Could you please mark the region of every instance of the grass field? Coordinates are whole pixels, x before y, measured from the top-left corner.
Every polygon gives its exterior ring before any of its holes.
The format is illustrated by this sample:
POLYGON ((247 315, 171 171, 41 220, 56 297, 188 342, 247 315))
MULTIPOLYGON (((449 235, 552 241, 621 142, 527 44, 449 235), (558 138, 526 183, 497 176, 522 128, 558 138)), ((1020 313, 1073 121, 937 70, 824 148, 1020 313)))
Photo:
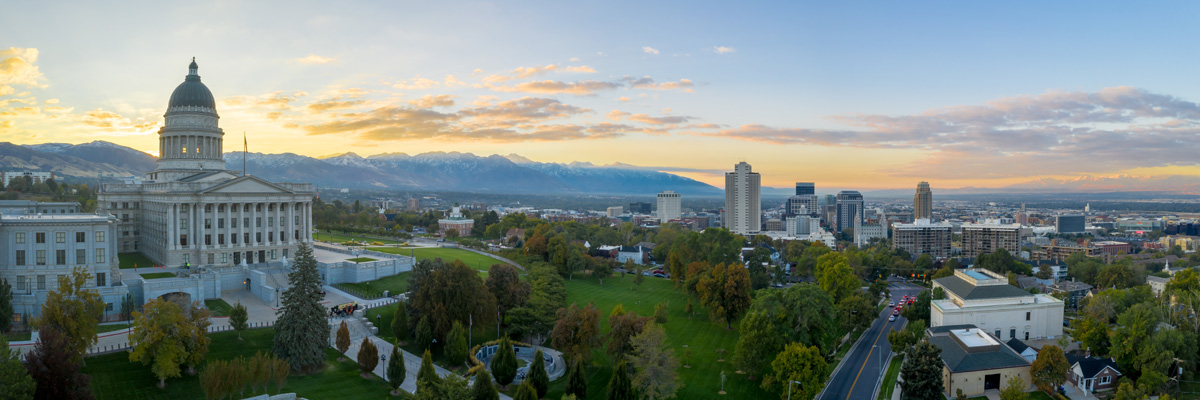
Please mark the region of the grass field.
POLYGON ((204 301, 205 305, 211 312, 213 317, 228 317, 233 307, 223 299, 210 299, 204 301))
POLYGON ((176 276, 174 273, 166 272, 156 272, 154 273, 145 273, 139 274, 145 279, 152 279, 173 278, 176 276))
POLYGON ((405 248, 405 249, 381 247, 372 247, 367 249, 380 252, 407 256, 411 255, 420 260, 434 258, 441 258, 446 261, 460 260, 471 268, 483 271, 487 271, 491 265, 503 262, 494 258, 465 250, 453 248, 405 248))
POLYGON ((348 261, 358 263, 365 262, 378 261, 377 259, 368 257, 356 257, 358 258, 353 258, 345 260, 348 261))
POLYGON ((127 322, 122 324, 116 324, 98 325, 98 333, 104 333, 125 330, 130 326, 127 322))
POLYGON ((26 341, 31 340, 31 332, 25 331, 27 332, 8 332, 3 334, 7 342, 26 341))
POLYGON ((889 364, 884 380, 880 387, 880 392, 879 399, 887 400, 892 398, 892 394, 899 375, 901 365, 903 361, 903 355, 898 355, 893 357, 889 364))
POLYGON ((408 281, 410 272, 404 272, 400 274, 371 281, 359 283, 343 283, 335 284, 334 286, 346 292, 367 298, 377 298, 382 296, 384 290, 386 290, 393 295, 407 292, 408 281))
MULTIPOLYGON (((112 399, 122 400, 139 399, 158 399, 167 400, 200 399, 204 396, 197 377, 184 374, 180 377, 168 379, 165 389, 155 387, 157 380, 151 372, 149 366, 130 362, 126 351, 87 358, 83 372, 91 376, 92 391, 97 400, 112 399)), ((379 399, 398 398, 388 396, 389 386, 378 377, 368 380, 359 377, 357 365, 351 361, 340 363, 336 361, 338 356, 335 349, 327 349, 326 369, 321 373, 308 376, 290 376, 283 389, 284 393, 294 392, 305 398, 316 399, 379 399)), ((232 359, 242 356, 249 358, 259 351, 269 354, 272 342, 273 328, 247 330, 243 332, 244 341, 238 341, 236 333, 232 331, 210 334, 212 341, 207 360, 232 359)), ((244 397, 256 395, 248 390, 244 397)), ((271 385, 271 393, 277 393, 271 385)))
POLYGON ((119 269, 133 269, 136 265, 139 269, 144 268, 151 268, 156 264, 140 252, 132 252, 130 253, 118 253, 119 265, 119 269))
POLYGON ((348 241, 364 242, 369 243, 378 242, 386 244, 397 244, 402 242, 392 239, 386 239, 346 234, 334 234, 323 232, 319 232, 317 233, 313 233, 314 240, 335 243, 342 243, 348 241))

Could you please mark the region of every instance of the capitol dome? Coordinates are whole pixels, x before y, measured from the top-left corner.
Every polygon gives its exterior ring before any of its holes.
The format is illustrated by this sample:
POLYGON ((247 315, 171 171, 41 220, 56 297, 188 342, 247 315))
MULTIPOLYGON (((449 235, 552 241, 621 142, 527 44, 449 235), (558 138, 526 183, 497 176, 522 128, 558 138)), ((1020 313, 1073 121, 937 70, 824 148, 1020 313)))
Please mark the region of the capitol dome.
POLYGON ((210 90, 201 81, 200 77, 197 72, 198 67, 194 59, 189 66, 189 73, 186 77, 184 82, 177 87, 172 94, 169 101, 168 110, 177 107, 205 107, 215 110, 215 100, 210 90))

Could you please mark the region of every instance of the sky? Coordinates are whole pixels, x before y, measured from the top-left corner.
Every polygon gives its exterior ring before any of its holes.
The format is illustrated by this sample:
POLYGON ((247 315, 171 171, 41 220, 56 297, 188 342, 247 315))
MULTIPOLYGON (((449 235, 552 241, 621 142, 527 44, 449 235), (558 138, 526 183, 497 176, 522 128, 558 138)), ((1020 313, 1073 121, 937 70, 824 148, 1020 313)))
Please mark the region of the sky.
POLYGON ((119 4, 64 1, 10 3, 0 15, 0 140, 20 144, 106 140, 154 154, 168 98, 195 56, 203 81, 215 94, 228 151, 237 151, 237 136, 247 135, 251 152, 300 154, 317 157, 353 151, 360 155, 446 151, 523 156, 539 162, 620 163, 652 167, 723 187, 723 173, 742 160, 751 164, 767 186, 787 187, 798 181, 814 181, 818 186, 872 189, 911 187, 928 180, 934 188, 997 187, 1045 178, 1069 179, 1081 176, 1200 176, 1200 52, 1195 51, 1200 3, 1188 2, 648 2, 589 1, 287 2, 123 2, 119 4))

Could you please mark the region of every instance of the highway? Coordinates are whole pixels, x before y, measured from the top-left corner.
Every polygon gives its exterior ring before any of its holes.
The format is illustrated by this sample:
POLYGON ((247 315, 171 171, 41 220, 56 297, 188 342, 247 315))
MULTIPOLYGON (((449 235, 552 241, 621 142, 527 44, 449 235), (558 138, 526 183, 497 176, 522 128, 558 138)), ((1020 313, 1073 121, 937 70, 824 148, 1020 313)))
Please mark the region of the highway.
MULTIPOLYGON (((895 321, 889 322, 888 318, 892 312, 892 308, 885 308, 846 356, 839 369, 834 373, 820 397, 821 400, 871 400, 876 386, 883 374, 879 365, 886 361, 891 353, 890 345, 887 339, 887 331, 902 329, 905 319, 898 316, 895 321)), ((915 296, 925 288, 900 282, 894 282, 888 285, 891 295, 890 301, 896 302, 906 295, 915 296)), ((886 364, 881 367, 886 370, 886 364)))

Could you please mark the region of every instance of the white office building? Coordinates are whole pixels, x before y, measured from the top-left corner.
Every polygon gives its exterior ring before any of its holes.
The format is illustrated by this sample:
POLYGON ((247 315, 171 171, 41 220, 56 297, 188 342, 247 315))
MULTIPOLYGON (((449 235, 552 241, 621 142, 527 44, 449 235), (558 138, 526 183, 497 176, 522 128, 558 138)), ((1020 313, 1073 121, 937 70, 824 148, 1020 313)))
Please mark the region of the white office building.
POLYGON ((678 220, 682 218, 681 195, 670 190, 667 190, 657 194, 657 216, 662 224, 674 220, 678 220))
POLYGON ((758 173, 752 172, 751 165, 745 162, 739 162, 735 167, 734 172, 726 173, 725 179, 726 183, 725 192, 726 198, 723 224, 733 233, 741 235, 752 235, 761 232, 761 178, 758 173))
POLYGON ((946 299, 931 301, 930 328, 958 325, 974 325, 1002 340, 1016 339, 1027 340, 1054 339, 1063 334, 1063 320, 1064 302, 1047 294, 1031 294, 1009 284, 1006 276, 988 270, 976 268, 956 271, 955 275, 934 280, 933 287, 944 289, 946 299))

